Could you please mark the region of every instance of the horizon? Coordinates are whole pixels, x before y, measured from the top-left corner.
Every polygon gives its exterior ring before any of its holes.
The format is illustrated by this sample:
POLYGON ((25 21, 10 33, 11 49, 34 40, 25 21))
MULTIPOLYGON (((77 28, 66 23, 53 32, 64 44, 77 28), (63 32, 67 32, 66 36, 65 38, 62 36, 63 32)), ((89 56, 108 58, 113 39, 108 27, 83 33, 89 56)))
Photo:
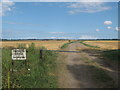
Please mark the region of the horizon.
POLYGON ((5 40, 10 40, 8 41, 17 40, 120 40, 118 38, 115 38, 111 39, 0 39, 4 41, 5 40))

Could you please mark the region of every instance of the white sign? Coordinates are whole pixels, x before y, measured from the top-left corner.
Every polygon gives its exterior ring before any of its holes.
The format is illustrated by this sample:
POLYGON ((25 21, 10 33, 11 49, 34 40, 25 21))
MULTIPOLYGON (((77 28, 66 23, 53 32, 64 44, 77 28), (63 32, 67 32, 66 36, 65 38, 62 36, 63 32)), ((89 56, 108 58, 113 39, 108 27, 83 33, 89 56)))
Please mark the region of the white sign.
POLYGON ((12 60, 26 60, 26 49, 13 49, 12 52, 12 60))

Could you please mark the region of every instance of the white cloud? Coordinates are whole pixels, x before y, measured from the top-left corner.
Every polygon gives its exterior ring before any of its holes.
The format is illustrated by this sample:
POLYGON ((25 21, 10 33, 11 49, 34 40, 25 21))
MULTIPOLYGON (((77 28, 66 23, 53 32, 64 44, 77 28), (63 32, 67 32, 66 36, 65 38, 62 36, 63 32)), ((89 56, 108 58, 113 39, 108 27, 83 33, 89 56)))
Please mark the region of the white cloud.
POLYGON ((58 37, 58 39, 72 39, 74 37, 58 37))
POLYGON ((2 0, 2 2, 0 2, 0 16, 4 16, 7 11, 12 11, 13 8, 12 7, 15 3, 9 0, 2 0))
MULTIPOLYGON (((23 39, 37 39, 37 37, 26 37, 23 39)), ((21 37, 21 39, 22 39, 22 38, 21 37)))
POLYGON ((111 25, 112 23, 112 21, 104 21, 104 24, 107 25, 111 25))
POLYGON ((119 0, 14 0, 12 1, 19 2, 119 2, 119 0))
POLYGON ((87 35, 83 35, 78 38, 80 39, 97 39, 97 37, 95 37, 87 35))
POLYGON ((99 12, 111 9, 111 7, 109 6, 105 6, 105 3, 101 2, 75 2, 77 3, 73 3, 67 6, 67 7, 73 9, 67 12, 71 13, 69 14, 74 14, 83 12, 86 13, 92 13, 99 12))
POLYGON ((111 30, 120 31, 120 27, 117 27, 113 28, 109 26, 107 28, 111 30))
POLYGON ((109 26, 106 28, 111 29, 113 28, 109 26))
POLYGON ((54 36, 49 38, 53 39, 73 39, 73 37, 56 37, 55 38, 54 36))
POLYGON ((120 31, 120 27, 115 27, 116 32, 117 31, 120 31))
POLYGON ((51 39, 56 39, 56 37, 51 37, 51 39))
POLYGON ((65 32, 50 32, 48 33, 55 34, 63 34, 65 32))
POLYGON ((11 24, 15 25, 14 24, 19 25, 23 25, 36 26, 43 26, 43 24, 40 24, 30 23, 18 22, 14 22, 4 21, 2 22, 7 24, 11 24))
POLYGON ((96 29, 96 31, 101 31, 98 29, 96 29))

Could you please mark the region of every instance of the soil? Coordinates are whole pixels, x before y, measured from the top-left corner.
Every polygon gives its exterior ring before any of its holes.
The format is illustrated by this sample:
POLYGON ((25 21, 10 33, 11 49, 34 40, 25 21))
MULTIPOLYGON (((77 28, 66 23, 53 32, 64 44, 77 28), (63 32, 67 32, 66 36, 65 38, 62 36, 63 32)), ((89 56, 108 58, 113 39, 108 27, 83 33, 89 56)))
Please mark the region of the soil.
POLYGON ((86 49, 90 49, 90 48, 86 46, 76 42, 77 43, 73 43, 69 44, 69 46, 65 49, 68 51, 77 51, 79 48, 80 53, 76 53, 70 52, 60 53, 59 57, 58 58, 59 64, 59 68, 60 68, 58 72, 59 73, 58 78, 59 76, 58 84, 59 82, 59 88, 101 88, 99 87, 103 88, 107 88, 107 86, 106 85, 102 86, 101 85, 103 84, 99 84, 99 82, 94 80, 93 74, 90 70, 89 68, 89 64, 84 61, 88 59, 93 61, 95 62, 104 69, 107 74, 111 77, 112 77, 115 82, 116 86, 118 81, 118 75, 117 77, 118 73, 117 70, 113 69, 112 67, 107 65, 104 61, 104 60, 101 59, 98 54, 99 51, 95 50, 97 51, 90 51, 86 49))

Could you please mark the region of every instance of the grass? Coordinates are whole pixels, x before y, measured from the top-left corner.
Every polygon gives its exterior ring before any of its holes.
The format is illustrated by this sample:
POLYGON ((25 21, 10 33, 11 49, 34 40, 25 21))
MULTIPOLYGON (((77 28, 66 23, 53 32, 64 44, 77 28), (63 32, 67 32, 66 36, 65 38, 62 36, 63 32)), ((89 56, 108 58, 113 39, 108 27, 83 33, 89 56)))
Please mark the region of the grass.
POLYGON ((101 48, 97 46, 94 46, 84 43, 84 41, 80 41, 80 43, 88 47, 95 48, 101 48))
POLYGON ((101 55, 106 59, 111 61, 120 63, 120 60, 118 59, 120 56, 120 49, 116 50, 110 50, 102 52, 102 54, 101 55))
MULTIPOLYGON (((57 69, 56 68, 56 63, 57 53, 56 53, 49 51, 45 51, 44 53, 44 57, 42 61, 40 58, 39 51, 40 50, 36 48, 34 43, 32 43, 27 50, 28 51, 27 54, 27 66, 25 69, 25 65, 24 61, 14 61, 14 65, 13 70, 17 70, 12 73, 10 70, 10 87, 13 88, 56 88, 57 86, 57 77, 55 73, 57 69), (28 70, 29 69, 31 70, 28 70)), ((11 70, 11 48, 3 48, 2 53, 2 70, 5 72, 2 72, 2 84, 3 88, 7 88, 8 86, 8 79, 7 74, 9 70, 9 66, 11 70)), ((18 49, 19 48, 25 48, 24 45, 19 45, 18 49)), ((43 47, 42 47, 42 48, 46 49, 43 47)))
POLYGON ((93 60, 86 58, 85 58, 83 59, 86 64, 88 65, 88 69, 90 70, 93 76, 93 79, 98 82, 99 82, 100 85, 99 86, 103 88, 106 87, 111 87, 111 88, 115 87, 115 83, 113 79, 105 72, 106 71, 101 68, 103 67, 98 64, 93 60))
POLYGON ((72 41, 67 43, 66 43, 61 46, 60 48, 63 49, 67 48, 69 44, 74 43, 77 41, 72 41))
POLYGON ((103 70, 98 66, 94 65, 90 65, 92 66, 89 66, 89 68, 93 74, 93 79, 100 83, 101 85, 99 86, 103 88, 104 87, 111 87, 111 88, 115 87, 115 84, 113 83, 115 83, 113 79, 103 70))

